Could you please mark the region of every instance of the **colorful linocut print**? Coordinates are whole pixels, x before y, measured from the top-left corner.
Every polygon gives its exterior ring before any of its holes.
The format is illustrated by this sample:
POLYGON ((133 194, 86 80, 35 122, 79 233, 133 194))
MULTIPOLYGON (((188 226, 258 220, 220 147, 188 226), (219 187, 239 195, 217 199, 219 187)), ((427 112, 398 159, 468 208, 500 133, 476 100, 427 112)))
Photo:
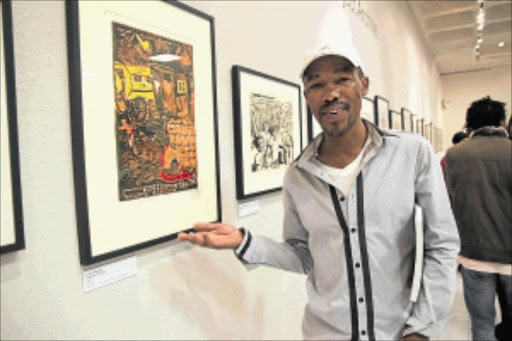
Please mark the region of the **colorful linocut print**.
POLYGON ((115 104, 117 147, 118 151, 119 197, 121 201, 153 196, 197 188, 197 164, 194 95, 194 77, 191 45, 166 38, 121 24, 113 23, 115 104))

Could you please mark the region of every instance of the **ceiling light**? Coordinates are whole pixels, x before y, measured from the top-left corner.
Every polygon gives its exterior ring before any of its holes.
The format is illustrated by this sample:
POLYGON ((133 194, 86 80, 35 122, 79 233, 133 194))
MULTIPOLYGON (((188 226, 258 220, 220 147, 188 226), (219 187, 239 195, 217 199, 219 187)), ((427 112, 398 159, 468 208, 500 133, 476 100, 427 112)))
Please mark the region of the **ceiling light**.
POLYGON ((477 30, 478 34, 476 43, 475 48, 475 56, 478 60, 480 57, 480 46, 483 41, 482 35, 483 27, 484 29, 485 19, 484 0, 477 0, 477 1, 479 5, 478 14, 476 17, 477 30))
POLYGON ((502 41, 498 43, 498 46, 501 47, 499 48, 504 47, 505 43, 502 41))

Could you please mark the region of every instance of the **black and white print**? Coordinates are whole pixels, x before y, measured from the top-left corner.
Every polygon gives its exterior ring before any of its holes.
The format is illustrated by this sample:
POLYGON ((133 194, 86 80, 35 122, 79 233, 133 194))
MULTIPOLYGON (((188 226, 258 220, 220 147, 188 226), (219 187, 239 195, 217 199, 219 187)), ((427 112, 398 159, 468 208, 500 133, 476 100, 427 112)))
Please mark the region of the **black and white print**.
POLYGON ((279 98, 257 93, 250 93, 251 142, 251 157, 252 163, 251 168, 252 172, 257 172, 285 167, 291 163, 293 156, 293 111, 291 102, 280 100, 279 98))

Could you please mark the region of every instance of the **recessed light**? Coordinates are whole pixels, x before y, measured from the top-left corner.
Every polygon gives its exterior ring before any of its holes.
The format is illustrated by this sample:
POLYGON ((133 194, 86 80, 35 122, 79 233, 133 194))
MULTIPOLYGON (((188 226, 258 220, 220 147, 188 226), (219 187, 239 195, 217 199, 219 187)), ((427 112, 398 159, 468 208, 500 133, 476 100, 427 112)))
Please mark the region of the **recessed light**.
POLYGON ((498 46, 501 47, 499 48, 504 47, 505 43, 502 41, 498 43, 498 46))

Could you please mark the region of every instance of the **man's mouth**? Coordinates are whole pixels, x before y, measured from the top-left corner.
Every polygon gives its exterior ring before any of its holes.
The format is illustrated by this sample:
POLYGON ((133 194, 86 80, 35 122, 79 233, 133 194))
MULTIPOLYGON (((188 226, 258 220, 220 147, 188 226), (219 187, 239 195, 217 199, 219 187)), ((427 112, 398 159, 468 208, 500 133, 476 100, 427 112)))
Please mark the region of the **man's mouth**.
POLYGON ((320 116, 329 115, 336 115, 346 111, 348 112, 350 109, 350 104, 345 102, 336 102, 336 103, 325 106, 320 112, 320 116))

